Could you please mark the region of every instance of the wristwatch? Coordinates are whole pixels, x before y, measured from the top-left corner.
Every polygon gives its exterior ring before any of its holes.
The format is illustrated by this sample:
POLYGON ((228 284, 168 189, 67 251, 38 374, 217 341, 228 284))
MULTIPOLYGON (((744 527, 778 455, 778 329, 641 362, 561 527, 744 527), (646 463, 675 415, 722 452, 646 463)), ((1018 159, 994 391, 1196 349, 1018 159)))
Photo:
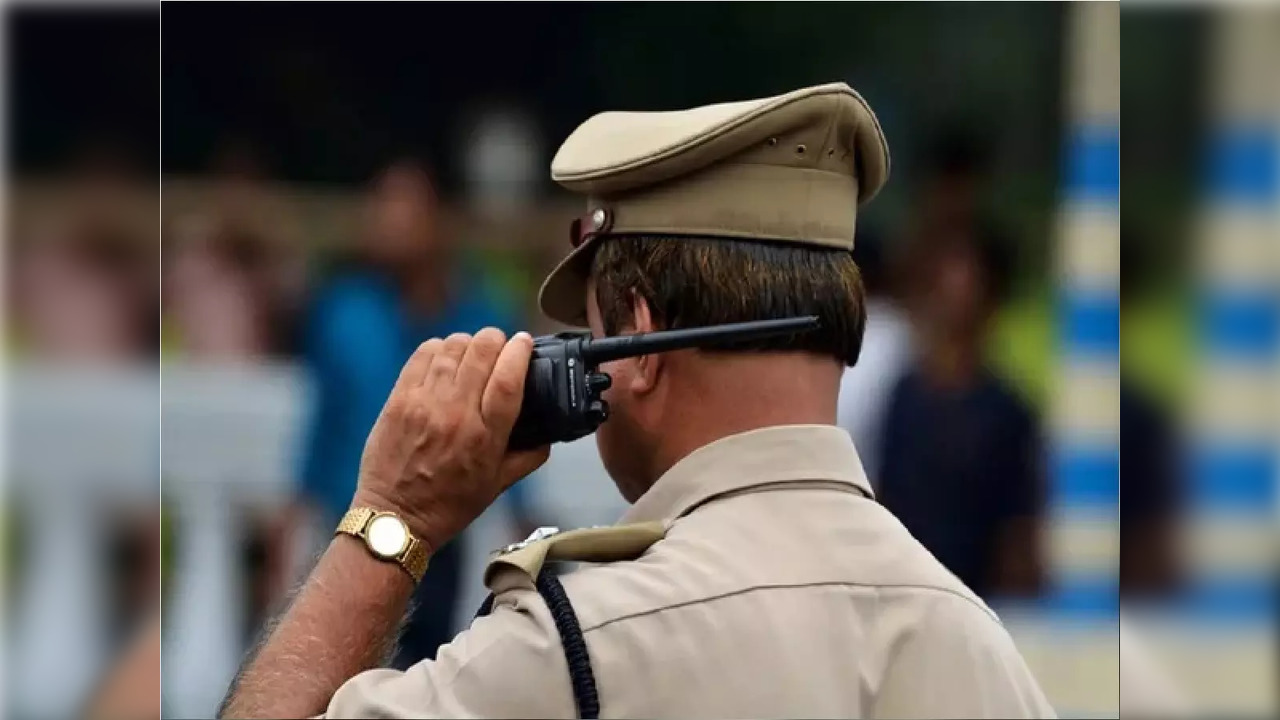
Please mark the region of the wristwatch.
POLYGON ((429 558, 426 547, 412 535, 404 521, 394 513, 379 511, 365 506, 349 509, 338 525, 335 534, 348 534, 360 538, 374 557, 383 561, 396 563, 412 577, 415 583, 420 582, 427 567, 429 558))

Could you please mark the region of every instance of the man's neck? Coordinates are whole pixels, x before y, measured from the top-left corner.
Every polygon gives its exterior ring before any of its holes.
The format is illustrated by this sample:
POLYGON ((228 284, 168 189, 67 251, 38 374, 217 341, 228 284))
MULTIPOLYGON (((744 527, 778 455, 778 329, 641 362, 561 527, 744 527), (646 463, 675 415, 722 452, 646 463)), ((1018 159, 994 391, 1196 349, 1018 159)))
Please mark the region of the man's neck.
POLYGON ((681 358, 672 369, 672 401, 650 471, 651 484, 680 460, 701 447, 730 436, 767 427, 806 424, 835 425, 839 383, 843 368, 832 359, 797 354, 703 356, 681 358))

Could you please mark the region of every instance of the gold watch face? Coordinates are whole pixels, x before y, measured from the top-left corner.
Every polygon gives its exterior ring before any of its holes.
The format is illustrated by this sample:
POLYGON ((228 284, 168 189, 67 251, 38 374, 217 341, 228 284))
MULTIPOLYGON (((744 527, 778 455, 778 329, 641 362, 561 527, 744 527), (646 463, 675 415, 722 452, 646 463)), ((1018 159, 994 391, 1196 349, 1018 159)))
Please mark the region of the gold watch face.
POLYGON ((375 554, 386 559, 393 559, 402 553, 408 546, 410 537, 407 527, 398 517, 390 514, 379 514, 374 516, 368 525, 365 533, 368 545, 375 554))

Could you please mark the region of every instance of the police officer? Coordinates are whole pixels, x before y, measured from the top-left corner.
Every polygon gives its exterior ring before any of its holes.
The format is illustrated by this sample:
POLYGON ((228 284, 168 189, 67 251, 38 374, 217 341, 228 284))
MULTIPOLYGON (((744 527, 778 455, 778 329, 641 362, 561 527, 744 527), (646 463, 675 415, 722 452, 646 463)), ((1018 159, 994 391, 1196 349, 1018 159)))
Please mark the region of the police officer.
POLYGON ((236 717, 576 717, 1051 717, 1053 712, 995 613, 944 568, 875 499, 852 442, 834 423, 840 374, 858 358, 865 319, 863 289, 851 255, 857 210, 885 183, 890 159, 880 126, 864 100, 845 84, 828 84, 764 99, 662 113, 610 112, 590 118, 566 140, 551 165, 557 182, 586 197, 587 213, 572 226, 573 251, 547 278, 539 299, 545 314, 564 323, 589 325, 596 336, 815 314, 819 331, 728 347, 650 355, 607 363, 611 417, 596 434, 601 458, 631 508, 616 527, 548 534, 496 556, 484 575, 493 597, 488 611, 429 660, 402 672, 377 668, 430 553, 471 522, 504 488, 545 460, 546 450, 504 454, 532 344, 524 334, 507 341, 493 329, 426 342, 409 361, 368 441, 352 510, 302 591, 234 685, 223 714, 236 717), (592 561, 559 579, 563 596, 553 602, 538 579, 547 559, 592 561))

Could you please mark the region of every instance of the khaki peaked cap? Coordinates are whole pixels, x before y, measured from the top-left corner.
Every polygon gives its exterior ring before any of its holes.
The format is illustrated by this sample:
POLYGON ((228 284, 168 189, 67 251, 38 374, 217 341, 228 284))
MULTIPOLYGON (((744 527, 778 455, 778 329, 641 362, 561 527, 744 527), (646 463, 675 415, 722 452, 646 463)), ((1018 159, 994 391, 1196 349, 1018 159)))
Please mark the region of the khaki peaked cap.
POLYGON ((540 305, 547 316, 568 324, 585 325, 585 286, 597 238, 610 235, 679 235, 794 243, 833 248, 852 249, 858 206, 870 200, 885 183, 889 170, 889 150, 877 119, 863 98, 843 82, 806 88, 775 97, 666 112, 605 112, 588 119, 565 140, 552 162, 552 178, 567 189, 588 197, 588 211, 572 228, 573 251, 549 274, 540 291, 540 305))

